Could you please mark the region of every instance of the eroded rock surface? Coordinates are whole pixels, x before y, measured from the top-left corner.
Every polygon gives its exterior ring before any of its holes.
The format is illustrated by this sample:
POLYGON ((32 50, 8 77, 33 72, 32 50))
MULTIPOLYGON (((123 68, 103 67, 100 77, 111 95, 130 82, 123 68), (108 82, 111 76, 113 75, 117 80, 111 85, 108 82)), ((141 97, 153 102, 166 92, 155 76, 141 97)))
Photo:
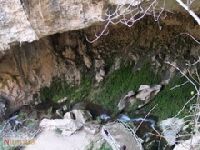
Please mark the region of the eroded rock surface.
MULTIPOLYGON (((108 5, 119 5, 130 4, 133 6, 140 4, 144 0, 106 0, 108 1, 100 0, 67 0, 69 1, 61 0, 57 1, 49 0, 33 0, 35 1, 27 0, 15 0, 9 1, 5 0, 1 0, 0 3, 0 39, 1 41, 0 46, 0 50, 9 49, 11 44, 18 42, 29 42, 40 39, 42 37, 71 30, 75 30, 82 29, 99 22, 102 21, 102 18, 105 18, 105 11, 108 7, 108 5)), ((170 0, 164 3, 166 10, 182 12, 186 14, 185 10, 181 7, 174 0, 170 0)), ((199 2, 196 1, 190 6, 193 11, 199 11, 199 2)), ((181 24, 180 20, 171 21, 166 18, 166 23, 171 24, 181 24)), ((158 8, 163 6, 163 0, 159 0, 158 3, 158 8)), ((199 28, 193 28, 191 32, 195 33, 199 28)))

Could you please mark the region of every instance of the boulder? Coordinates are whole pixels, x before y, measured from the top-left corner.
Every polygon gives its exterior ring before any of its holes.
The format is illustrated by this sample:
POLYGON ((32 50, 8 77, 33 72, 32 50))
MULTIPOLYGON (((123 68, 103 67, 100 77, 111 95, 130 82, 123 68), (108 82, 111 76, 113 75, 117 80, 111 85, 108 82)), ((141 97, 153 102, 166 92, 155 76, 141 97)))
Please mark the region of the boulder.
POLYGON ((76 131, 81 129, 83 126, 83 124, 75 120, 69 119, 53 119, 55 120, 47 119, 43 119, 40 123, 40 127, 41 127, 46 130, 52 130, 59 129, 61 131, 62 135, 67 135, 67 136, 71 135, 76 132, 76 131))
POLYGON ((80 122, 84 124, 92 118, 92 117, 89 111, 83 110, 72 110, 72 111, 65 113, 64 118, 67 119, 72 119, 80 122))
POLYGON ((101 140, 101 136, 99 134, 95 135, 89 134, 84 130, 77 131, 76 133, 69 136, 62 136, 59 134, 51 130, 46 130, 44 131, 43 131, 36 137, 34 141, 35 141, 34 144, 28 145, 25 148, 25 150, 64 150, 62 149, 71 150, 85 150, 90 148, 90 145, 96 144, 98 145, 101 140))
POLYGON ((140 87, 138 91, 138 94, 136 94, 136 99, 138 99, 143 101, 147 101, 151 99, 156 95, 157 95, 160 90, 162 86, 160 85, 155 85, 151 86, 147 85, 140 85, 140 87))
POLYGON ((143 150, 140 139, 137 137, 136 136, 131 129, 127 129, 124 124, 119 123, 115 122, 110 122, 112 123, 107 124, 102 127, 101 133, 103 137, 109 144, 112 148, 114 150, 143 150))

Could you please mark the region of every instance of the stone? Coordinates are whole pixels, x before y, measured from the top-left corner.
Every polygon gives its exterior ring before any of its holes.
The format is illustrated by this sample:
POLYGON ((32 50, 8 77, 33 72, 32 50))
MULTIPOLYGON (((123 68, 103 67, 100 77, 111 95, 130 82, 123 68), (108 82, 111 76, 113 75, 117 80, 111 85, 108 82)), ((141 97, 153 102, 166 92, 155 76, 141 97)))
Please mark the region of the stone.
POLYGON ((87 68, 91 68, 92 64, 91 59, 90 60, 89 56, 84 55, 83 58, 84 58, 84 62, 87 68))
POLYGON ((59 109, 54 112, 58 115, 58 116, 63 117, 63 113, 62 110, 59 109))
POLYGON ((69 109, 67 105, 64 105, 62 108, 63 111, 67 111, 69 109))
POLYGON ((67 101, 67 97, 65 97, 60 99, 56 102, 60 104, 61 103, 63 103, 67 101))
POLYGON ((97 82, 98 83, 104 80, 105 74, 105 61, 101 59, 96 59, 95 62, 95 73, 96 71, 95 79, 97 82))
POLYGON ((151 86, 147 85, 140 85, 140 87, 137 94, 136 95, 136 99, 138 99, 142 101, 148 101, 154 97, 154 96, 158 94, 162 86, 160 85, 155 85, 151 86))
POLYGON ((126 108, 130 103, 134 104, 134 101, 137 99, 134 98, 135 94, 135 92, 133 91, 129 91, 119 102, 117 106, 119 111, 120 111, 126 108))
POLYGON ((89 111, 85 110, 72 110, 72 111, 65 113, 64 118, 67 119, 72 119, 80 122, 84 124, 88 121, 91 120, 92 117, 89 111))
POLYGON ((121 58, 115 58, 114 69, 115 70, 116 70, 120 69, 121 65, 121 60, 122 62, 121 58))
POLYGON ((95 79, 98 83, 102 81, 103 81, 104 77, 103 76, 102 77, 100 73, 96 73, 95 78, 95 79))
POLYGON ((100 125, 89 122, 88 124, 84 125, 84 129, 87 133, 95 135, 96 134, 100 131, 100 125))
POLYGON ((103 79, 105 75, 105 70, 104 69, 100 69, 99 74, 103 79))
POLYGON ((158 94, 161 89, 162 86, 160 85, 151 85, 153 86, 147 85, 140 85, 140 86, 137 92, 131 91, 128 92, 127 95, 126 95, 121 99, 120 100, 117 106, 118 106, 118 110, 120 111, 125 109, 126 108, 130 105, 134 105, 137 100, 141 101, 145 104, 139 106, 139 108, 143 107, 146 104, 152 99, 154 98, 154 96, 158 94))

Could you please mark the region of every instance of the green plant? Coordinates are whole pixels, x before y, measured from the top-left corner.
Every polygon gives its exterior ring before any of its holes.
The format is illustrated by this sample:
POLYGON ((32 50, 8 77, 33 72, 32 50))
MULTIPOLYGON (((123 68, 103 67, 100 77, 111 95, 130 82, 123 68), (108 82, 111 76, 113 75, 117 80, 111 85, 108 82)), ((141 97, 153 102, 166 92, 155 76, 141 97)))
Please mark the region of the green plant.
POLYGON ((137 90, 141 84, 155 84, 159 82, 159 76, 155 75, 151 69, 150 68, 148 63, 146 63, 141 69, 140 71, 134 72, 133 71, 132 66, 128 65, 127 66, 123 66, 118 70, 115 71, 107 77, 102 85, 98 88, 92 91, 90 97, 93 101, 109 109, 114 113, 118 112, 117 111, 117 104, 122 96, 126 94, 128 91, 133 90, 137 90))
POLYGON ((85 98, 88 94, 91 88, 91 85, 92 83, 89 76, 84 76, 86 77, 83 77, 79 86, 71 86, 67 83, 68 82, 59 78, 56 78, 54 79, 49 87, 45 87, 40 89, 40 99, 43 101, 50 100, 56 103, 60 99, 66 97, 71 101, 79 101, 85 98))
MULTIPOLYGON (((190 92, 194 90, 192 85, 188 84, 185 85, 177 88, 173 90, 170 89, 176 85, 179 85, 185 82, 186 79, 184 77, 180 77, 178 74, 170 83, 170 84, 165 87, 163 91, 162 91, 157 95, 147 107, 144 108, 147 110, 149 110, 154 107, 153 106, 157 105, 157 107, 153 110, 152 114, 158 116, 160 120, 166 119, 167 118, 172 117, 178 113, 189 99, 192 97, 190 93, 190 92)), ((182 113, 177 117, 183 117, 189 113, 189 108, 191 103, 194 103, 194 101, 193 101, 189 104, 188 104, 182 113)))
POLYGON ((102 144, 102 145, 99 150, 112 150, 112 148, 106 143, 102 144))

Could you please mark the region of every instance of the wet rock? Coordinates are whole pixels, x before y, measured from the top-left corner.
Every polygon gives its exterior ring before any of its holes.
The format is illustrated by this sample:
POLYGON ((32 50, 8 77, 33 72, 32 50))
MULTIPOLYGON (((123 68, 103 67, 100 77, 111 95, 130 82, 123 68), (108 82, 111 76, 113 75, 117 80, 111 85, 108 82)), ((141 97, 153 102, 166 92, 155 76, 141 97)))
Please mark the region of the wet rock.
POLYGON ((19 120, 18 119, 18 115, 14 115, 16 116, 12 116, 12 117, 8 119, 8 120, 9 125, 10 123, 11 129, 16 131, 17 130, 22 126, 23 122, 19 120))
POLYGON ((183 119, 173 118, 169 118, 169 119, 161 121, 160 126, 163 132, 165 138, 169 145, 175 145, 176 139, 176 135, 180 132, 184 125, 184 121, 183 119))
POLYGON ((64 105, 62 108, 62 109, 64 112, 68 110, 69 109, 67 105, 64 105))
POLYGON ((149 126, 153 128, 155 128, 155 121, 152 119, 145 118, 147 119, 143 118, 130 118, 129 116, 122 114, 120 115, 118 115, 120 116, 116 119, 122 122, 127 122, 140 123, 141 122, 145 123, 149 123, 150 125, 149 126))
POLYGON ((121 114, 118 118, 118 120, 122 121, 123 122, 128 122, 132 120, 126 115, 121 114))
POLYGON ((108 115, 106 114, 102 114, 99 116, 102 121, 106 122, 112 118, 108 115))

